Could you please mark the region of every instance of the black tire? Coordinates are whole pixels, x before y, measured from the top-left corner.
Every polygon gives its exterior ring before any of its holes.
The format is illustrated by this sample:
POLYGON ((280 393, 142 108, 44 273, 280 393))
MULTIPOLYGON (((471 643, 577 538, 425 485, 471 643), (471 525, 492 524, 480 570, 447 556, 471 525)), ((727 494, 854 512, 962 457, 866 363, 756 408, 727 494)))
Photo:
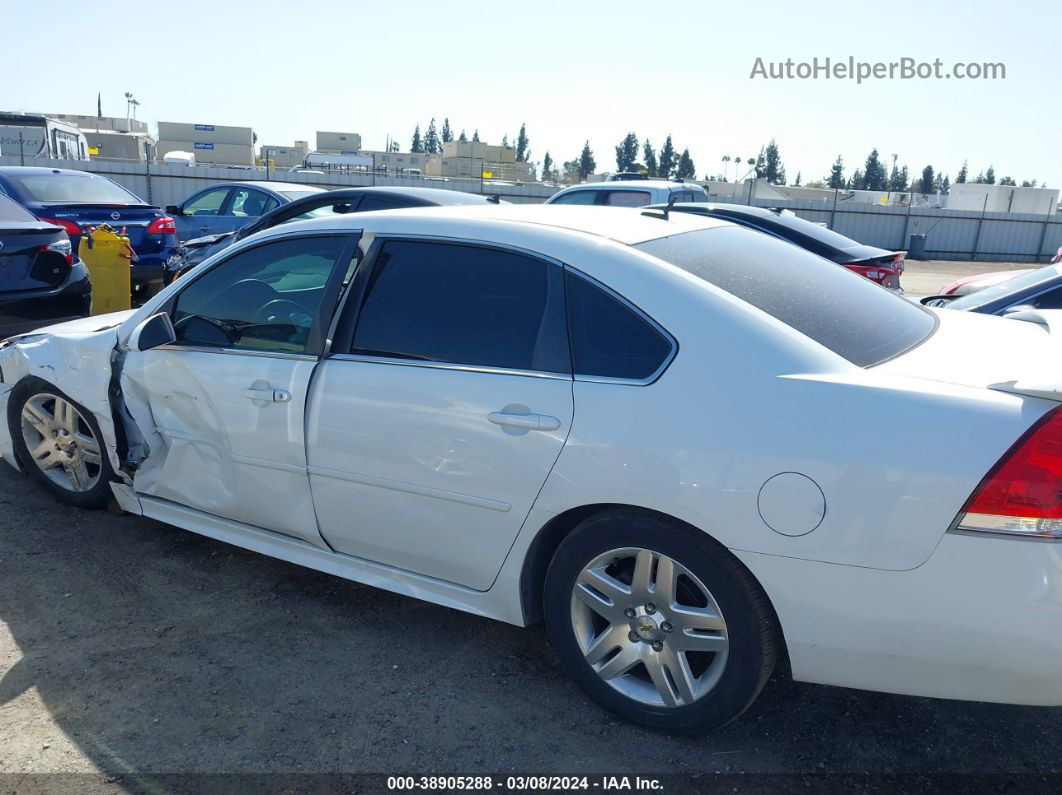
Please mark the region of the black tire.
POLYGON ((16 456, 22 470, 62 502, 75 507, 90 509, 105 507, 113 497, 110 485, 116 478, 97 422, 92 413, 54 386, 39 378, 29 377, 19 382, 14 388, 9 401, 8 426, 16 456), (51 395, 66 401, 76 408, 82 420, 87 423, 101 450, 98 479, 92 488, 84 491, 77 491, 65 488, 47 476, 32 458, 23 434, 21 419, 23 409, 30 400, 41 394, 51 395))
POLYGON ((556 549, 545 579, 543 599, 544 616, 549 639, 567 672, 596 702, 625 719, 678 735, 713 730, 739 717, 757 697, 776 666, 782 639, 773 610, 765 593, 745 566, 720 544, 698 530, 654 513, 632 508, 614 508, 592 515, 578 524, 556 549), (667 556, 694 574, 709 590, 725 620, 729 646, 717 683, 705 694, 687 706, 650 705, 623 694, 602 679, 586 660, 573 626, 572 593, 581 570, 599 556, 619 548, 643 548, 667 556))

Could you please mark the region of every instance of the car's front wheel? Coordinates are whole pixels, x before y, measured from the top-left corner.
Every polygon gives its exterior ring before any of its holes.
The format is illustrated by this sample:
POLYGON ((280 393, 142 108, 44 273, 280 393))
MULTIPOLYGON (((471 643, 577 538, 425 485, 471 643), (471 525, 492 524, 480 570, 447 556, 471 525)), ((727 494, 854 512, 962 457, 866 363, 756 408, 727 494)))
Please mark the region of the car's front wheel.
POLYGON ((544 592, 544 612, 550 641, 568 672, 596 701, 625 718, 657 728, 682 733, 714 729, 739 716, 755 699, 774 668, 780 642, 775 619, 765 594, 747 569, 723 547, 698 530, 649 512, 620 508, 590 516, 571 532, 558 547, 547 574, 544 592))
POLYGON ((40 379, 28 377, 15 386, 9 402, 9 428, 17 457, 24 470, 62 501, 78 507, 93 508, 105 506, 111 497, 110 483, 114 477, 97 422, 90 412, 55 387, 40 379))

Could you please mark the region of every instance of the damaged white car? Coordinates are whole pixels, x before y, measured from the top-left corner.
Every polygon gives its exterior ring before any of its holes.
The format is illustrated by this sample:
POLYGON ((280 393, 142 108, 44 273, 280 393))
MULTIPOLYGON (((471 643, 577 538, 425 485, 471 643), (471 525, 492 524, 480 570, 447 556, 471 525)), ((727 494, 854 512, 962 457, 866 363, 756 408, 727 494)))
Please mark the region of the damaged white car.
POLYGON ((673 731, 703 730, 730 721, 751 703, 782 656, 798 680, 930 696, 1045 705, 1062 705, 1062 489, 1062 384, 1043 375, 1059 343, 1047 313, 1022 321, 927 310, 787 243, 713 219, 659 210, 514 206, 391 211, 296 222, 251 237, 210 259, 135 312, 78 321, 9 340, 0 349, 0 453, 63 500, 87 508, 115 499, 126 510, 336 575, 521 625, 544 617, 554 649, 569 672, 594 699, 627 718, 673 731))

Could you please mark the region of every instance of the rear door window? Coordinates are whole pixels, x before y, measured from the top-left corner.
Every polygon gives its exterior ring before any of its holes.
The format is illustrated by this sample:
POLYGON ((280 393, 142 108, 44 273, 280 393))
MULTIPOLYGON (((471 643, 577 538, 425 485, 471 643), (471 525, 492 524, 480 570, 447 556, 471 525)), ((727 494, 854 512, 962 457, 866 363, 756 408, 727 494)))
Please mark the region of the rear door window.
POLYGON ((592 205, 596 203, 597 199, 597 192, 592 190, 579 190, 564 194, 559 196, 550 203, 556 204, 579 205, 592 205))
POLYGON ((781 240, 740 227, 720 227, 689 232, 637 244, 636 248, 685 270, 769 314, 856 365, 866 367, 885 361, 919 344, 933 332, 937 323, 930 312, 842 267, 781 240))
POLYGON ((608 192, 604 202, 607 206, 634 207, 639 207, 646 206, 651 203, 651 194, 647 191, 621 190, 617 190, 608 192))
POLYGON ((195 216, 217 216, 221 214, 222 207, 231 189, 226 187, 205 191, 187 201, 182 208, 184 214, 195 216))

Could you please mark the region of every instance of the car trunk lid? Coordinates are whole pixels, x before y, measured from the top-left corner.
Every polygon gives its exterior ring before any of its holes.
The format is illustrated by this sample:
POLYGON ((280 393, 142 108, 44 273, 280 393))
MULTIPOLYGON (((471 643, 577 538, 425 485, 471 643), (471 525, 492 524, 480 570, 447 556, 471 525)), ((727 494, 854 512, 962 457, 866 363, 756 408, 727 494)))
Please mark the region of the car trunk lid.
MULTIPOLYGON (((119 205, 59 203, 43 206, 39 214, 48 218, 73 223, 84 229, 106 223, 120 233, 124 229, 132 245, 136 246, 144 240, 148 226, 164 214, 159 208, 149 205, 119 205)), ((76 249, 79 241, 73 240, 76 249)))
POLYGON ((937 330, 923 342, 911 350, 876 367, 878 371, 974 387, 987 388, 1062 401, 1062 369, 1056 365, 1062 340, 1062 310, 1022 313, 1004 318, 982 314, 945 309, 929 309, 940 318, 937 330))
POLYGON ((64 239, 64 234, 53 225, 34 221, 0 222, 0 294, 15 293, 31 290, 51 289, 60 285, 70 270, 64 254, 46 250, 48 245, 64 239))

